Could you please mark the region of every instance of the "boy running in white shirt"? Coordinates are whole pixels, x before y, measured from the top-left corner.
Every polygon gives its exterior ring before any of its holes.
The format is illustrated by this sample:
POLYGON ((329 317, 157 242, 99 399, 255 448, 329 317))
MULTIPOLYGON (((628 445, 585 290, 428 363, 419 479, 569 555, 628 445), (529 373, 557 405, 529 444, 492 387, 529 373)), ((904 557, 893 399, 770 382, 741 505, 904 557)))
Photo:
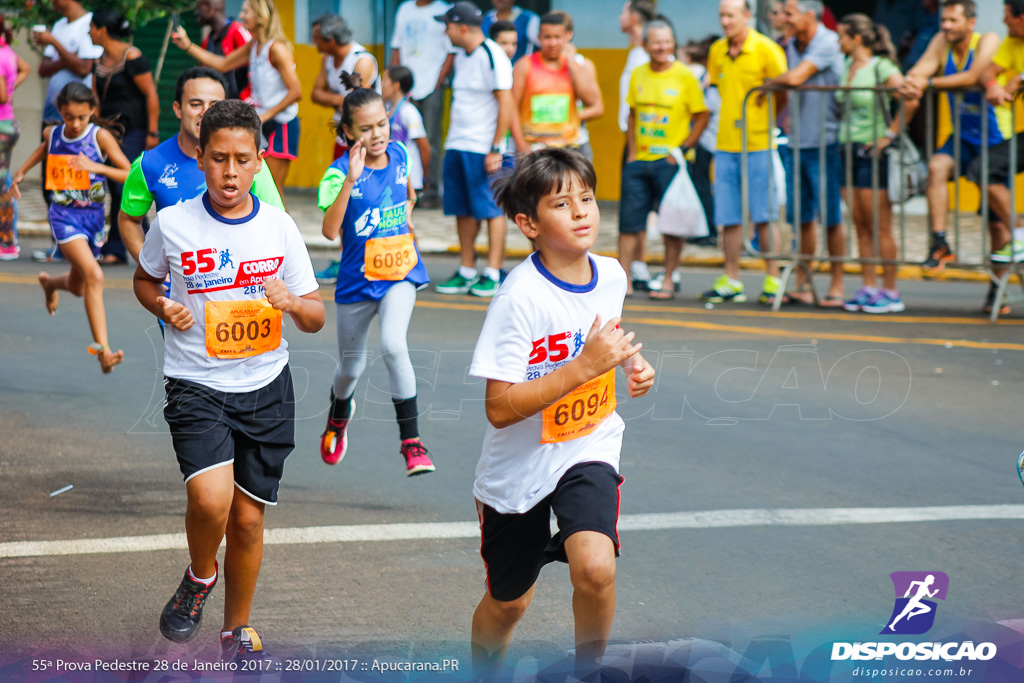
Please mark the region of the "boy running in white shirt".
POLYGON ((616 412, 615 367, 624 368, 630 398, 642 396, 653 386, 654 370, 619 324, 627 284, 626 275, 616 260, 588 253, 596 239, 600 217, 595 195, 596 178, 593 167, 580 152, 550 147, 521 158, 515 171, 498 185, 495 199, 537 248, 534 254, 512 271, 490 304, 469 374, 486 379, 486 411, 488 424, 474 486, 482 537, 481 553, 486 567, 486 592, 473 617, 472 646, 477 676, 504 660, 515 626, 531 602, 541 567, 551 561, 568 562, 573 588, 577 670, 584 671, 596 665, 607 644, 615 608, 615 558, 618 554, 619 460, 624 423, 616 412), (560 530, 552 538, 548 522, 553 510, 560 530))
POLYGON ((300 331, 314 333, 324 326, 325 313, 306 248, 294 222, 284 211, 262 203, 249 192, 264 159, 259 151, 261 122, 253 107, 238 100, 225 100, 212 105, 202 118, 197 159, 208 189, 199 196, 160 210, 143 246, 133 286, 140 303, 166 324, 164 364, 166 398, 164 410, 188 496, 185 523, 191 564, 160 617, 160 632, 168 639, 182 644, 196 636, 205 602, 218 580, 217 551, 225 536, 225 613, 220 637, 224 660, 265 658, 262 640, 248 623, 262 558, 265 505, 275 506, 285 459, 294 448, 294 398, 282 318, 285 312, 300 331), (171 293, 165 297, 163 281, 170 273, 171 293))

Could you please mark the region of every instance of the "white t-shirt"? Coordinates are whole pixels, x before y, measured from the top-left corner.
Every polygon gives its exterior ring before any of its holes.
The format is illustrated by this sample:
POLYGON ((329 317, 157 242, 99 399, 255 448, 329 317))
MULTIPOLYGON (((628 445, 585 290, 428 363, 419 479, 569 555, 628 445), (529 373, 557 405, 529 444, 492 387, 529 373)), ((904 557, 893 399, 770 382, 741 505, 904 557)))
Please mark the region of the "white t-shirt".
MULTIPOLYGON (((408 99, 403 99, 395 116, 397 125, 404 129, 404 139, 400 140, 406 147, 408 154, 408 176, 414 190, 421 190, 423 186, 423 166, 419 147, 414 140, 427 137, 421 114, 415 105, 408 99)), ((394 129, 391 136, 395 137, 394 129)))
POLYGON ((619 104, 618 121, 620 129, 624 134, 628 129, 629 106, 627 100, 632 73, 635 68, 649 62, 650 58, 649 54, 640 46, 636 46, 629 51, 624 69, 620 78, 619 91, 619 104))
MULTIPOLYGON (((199 196, 160 210, 147 236, 139 260, 140 265, 151 277, 162 278, 171 273, 171 298, 188 308, 195 322, 183 333, 168 324, 165 329, 164 376, 195 382, 216 390, 235 393, 254 391, 272 382, 288 361, 287 341, 282 337, 279 348, 247 358, 223 359, 207 356, 205 324, 205 304, 209 301, 235 301, 265 299, 261 282, 273 273, 298 297, 318 290, 311 262, 299 230, 289 215, 280 209, 254 200, 253 212, 244 219, 226 219, 210 208, 208 197, 205 192, 199 196)), ((282 329, 288 324, 285 314, 282 329)))
MULTIPOLYGON (((103 55, 103 49, 93 44, 89 35, 92 13, 88 12, 71 23, 64 17, 55 22, 50 32, 53 37, 69 52, 82 59, 97 59, 103 55)), ((68 69, 62 69, 51 76, 47 86, 46 105, 55 107, 56 97, 67 83, 76 81, 90 87, 92 83, 92 73, 82 77, 68 69)), ((43 53, 44 57, 57 61, 61 56, 54 46, 48 44, 43 53)))
POLYGON ((414 0, 407 0, 399 6, 395 16, 395 24, 390 47, 399 50, 399 62, 413 72, 414 84, 409 96, 416 100, 424 99, 434 91, 444 63, 452 48, 445 31, 445 24, 437 21, 435 17, 443 14, 451 7, 449 3, 437 0, 423 7, 418 6, 414 0))
MULTIPOLYGON (((577 357, 597 314, 603 323, 621 314, 627 284, 625 272, 614 258, 590 255, 594 275, 590 284, 579 286, 559 281, 543 266, 536 252, 510 272, 490 304, 470 368, 471 376, 515 383, 546 375, 577 357)), ((571 467, 582 462, 605 462, 618 471, 624 423, 617 413, 611 413, 592 433, 569 441, 541 444, 542 420, 541 413, 499 430, 488 424, 474 484, 474 497, 502 513, 524 513, 553 491, 562 475, 571 467)))
MULTIPOLYGON (((334 63, 334 56, 324 55, 322 63, 326 78, 328 88, 335 93, 344 97, 351 91, 342 81, 342 73, 354 74, 357 63, 363 59, 369 58, 373 64, 373 75, 371 83, 363 83, 361 87, 372 88, 378 93, 382 93, 382 87, 378 64, 375 57, 362 45, 353 41, 346 57, 336 67, 334 63)), ((336 110, 332 118, 332 123, 337 124, 340 120, 341 112, 336 110)), ((347 143, 340 134, 335 138, 340 145, 347 147, 347 143)))
POLYGON ((485 39, 483 43, 468 54, 461 48, 455 50, 453 83, 452 87, 453 97, 450 113, 450 124, 445 148, 484 154, 488 153, 494 141, 499 108, 494 92, 498 90, 512 90, 512 64, 503 50, 493 40, 485 39))

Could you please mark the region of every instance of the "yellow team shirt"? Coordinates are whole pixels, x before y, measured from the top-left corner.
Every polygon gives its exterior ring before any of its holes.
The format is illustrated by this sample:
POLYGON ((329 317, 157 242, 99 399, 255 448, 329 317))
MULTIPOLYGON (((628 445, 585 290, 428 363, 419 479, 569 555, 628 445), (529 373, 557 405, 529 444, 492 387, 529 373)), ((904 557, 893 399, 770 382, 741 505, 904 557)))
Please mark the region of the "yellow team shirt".
POLYGON ((680 146, 689 133, 692 115, 707 111, 700 85, 691 71, 677 60, 664 71, 654 72, 648 64, 637 67, 632 74, 626 102, 634 112, 635 124, 636 159, 640 161, 652 161, 669 157, 671 148, 680 146))
MULTIPOLYGON (((739 56, 732 58, 729 54, 728 38, 720 38, 710 48, 707 67, 710 85, 717 86, 721 99, 717 147, 719 151, 737 153, 742 152, 742 133, 740 126, 744 98, 752 89, 764 85, 766 80, 776 78, 787 71, 787 61, 782 48, 770 38, 749 28, 739 56)), ((756 96, 750 96, 747 109, 748 151, 767 150, 770 125, 768 118, 769 97, 759 106, 756 101, 756 96)))
MULTIPOLYGON (((1012 91, 1015 86, 1012 81, 1024 74, 1024 39, 1008 35, 1003 41, 992 61, 1003 70, 999 77, 999 82, 1012 91)), ((1024 130, 1024 104, 1018 98, 1013 105, 1016 112, 1016 124, 1017 132, 1024 130)))

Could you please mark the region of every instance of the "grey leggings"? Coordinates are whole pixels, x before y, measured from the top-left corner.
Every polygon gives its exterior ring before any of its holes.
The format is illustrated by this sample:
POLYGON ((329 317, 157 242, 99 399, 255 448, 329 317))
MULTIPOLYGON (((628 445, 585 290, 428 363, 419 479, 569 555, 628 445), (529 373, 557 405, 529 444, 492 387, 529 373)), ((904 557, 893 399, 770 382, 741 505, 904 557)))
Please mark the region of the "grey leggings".
POLYGON ((365 370, 370 353, 367 349, 368 332, 374 315, 379 316, 381 332, 381 350, 390 378, 392 394, 395 399, 407 399, 416 396, 416 382, 415 373, 410 359, 406 337, 416 298, 416 287, 406 280, 392 286, 381 300, 337 305, 337 335, 340 361, 335 373, 334 384, 334 395, 340 400, 353 395, 357 381, 365 370))

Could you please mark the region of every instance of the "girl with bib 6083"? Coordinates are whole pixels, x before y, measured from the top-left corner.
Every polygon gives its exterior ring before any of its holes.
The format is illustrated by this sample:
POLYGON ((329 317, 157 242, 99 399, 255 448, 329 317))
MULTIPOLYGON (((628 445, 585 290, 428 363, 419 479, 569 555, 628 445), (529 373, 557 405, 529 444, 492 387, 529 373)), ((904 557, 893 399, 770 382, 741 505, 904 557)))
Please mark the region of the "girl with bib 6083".
POLYGON ((418 290, 430 282, 417 248, 409 218, 417 197, 409 181, 409 156, 405 145, 391 139, 389 119, 381 95, 372 89, 356 88, 346 96, 337 130, 347 138, 349 149, 326 170, 319 189, 319 206, 325 213, 322 232, 331 241, 341 235, 342 252, 335 294, 339 359, 331 394, 331 406, 321 442, 321 455, 326 464, 334 465, 344 457, 348 447, 347 429, 355 408, 354 394, 356 383, 367 365, 367 335, 374 315, 380 318, 382 353, 389 375, 407 474, 411 476, 436 470, 419 436, 415 373, 410 359, 406 337, 418 290))

